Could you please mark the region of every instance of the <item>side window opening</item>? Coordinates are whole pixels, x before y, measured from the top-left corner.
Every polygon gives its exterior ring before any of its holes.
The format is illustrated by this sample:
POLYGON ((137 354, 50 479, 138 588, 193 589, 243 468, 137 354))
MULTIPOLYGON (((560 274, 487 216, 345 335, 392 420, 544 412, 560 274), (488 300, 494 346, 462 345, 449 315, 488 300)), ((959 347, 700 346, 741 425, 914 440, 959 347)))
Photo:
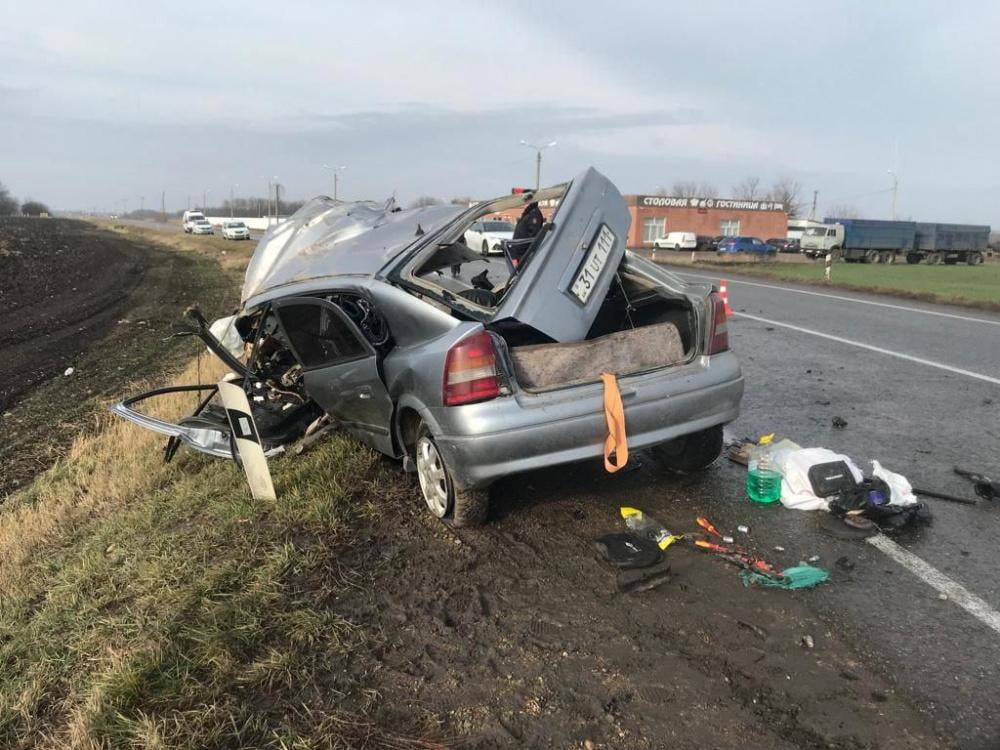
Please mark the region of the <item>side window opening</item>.
POLYGON ((368 350, 344 321, 330 307, 318 304, 303 303, 283 306, 277 311, 284 329, 303 366, 307 368, 330 365, 363 357, 368 354, 368 350))

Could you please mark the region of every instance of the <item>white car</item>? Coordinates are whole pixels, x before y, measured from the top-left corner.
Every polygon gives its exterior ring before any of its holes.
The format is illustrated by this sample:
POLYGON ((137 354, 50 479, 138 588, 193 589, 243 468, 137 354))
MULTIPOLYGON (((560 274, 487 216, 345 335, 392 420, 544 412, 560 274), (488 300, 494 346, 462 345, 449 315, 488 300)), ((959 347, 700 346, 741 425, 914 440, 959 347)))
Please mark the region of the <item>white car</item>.
POLYGON ((196 221, 192 224, 191 233, 195 235, 210 235, 214 234, 214 229, 212 225, 208 220, 203 218, 199 221, 196 221))
POLYGON ((697 237, 695 233, 691 232, 671 232, 653 241, 653 249, 695 250, 697 246, 697 237))
POLYGON ((230 221, 223 223, 222 230, 222 235, 223 239, 234 240, 250 240, 250 231, 248 226, 242 221, 230 221))
POLYGON ((202 212, 189 210, 184 212, 182 219, 183 228, 185 233, 193 233, 194 226, 197 222, 206 220, 206 218, 202 212))
POLYGON ((473 250, 479 250, 483 255, 496 254, 503 254, 501 240, 509 240, 513 238, 514 226, 510 221, 491 219, 483 219, 473 223, 464 235, 466 245, 473 250))

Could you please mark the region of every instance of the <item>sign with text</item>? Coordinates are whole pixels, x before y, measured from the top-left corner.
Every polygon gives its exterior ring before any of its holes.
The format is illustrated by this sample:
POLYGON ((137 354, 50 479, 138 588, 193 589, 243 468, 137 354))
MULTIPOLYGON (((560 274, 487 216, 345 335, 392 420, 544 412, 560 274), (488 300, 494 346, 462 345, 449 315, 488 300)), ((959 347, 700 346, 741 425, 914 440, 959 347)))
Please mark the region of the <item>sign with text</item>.
POLYGON ((712 198, 693 198, 662 196, 641 196, 636 196, 636 205, 644 207, 657 207, 680 208, 734 210, 747 211, 785 211, 785 204, 779 201, 712 198))

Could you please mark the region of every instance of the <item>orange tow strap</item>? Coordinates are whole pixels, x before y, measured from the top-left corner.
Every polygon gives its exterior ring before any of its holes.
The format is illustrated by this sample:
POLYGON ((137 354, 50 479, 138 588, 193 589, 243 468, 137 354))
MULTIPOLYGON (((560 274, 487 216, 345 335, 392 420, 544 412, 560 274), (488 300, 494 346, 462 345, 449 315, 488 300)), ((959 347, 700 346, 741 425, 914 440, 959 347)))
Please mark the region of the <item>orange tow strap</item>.
POLYGON ((623 406, 616 378, 613 374, 604 373, 600 376, 604 386, 604 408, 608 429, 608 433, 604 445, 605 470, 610 473, 616 472, 625 466, 628 460, 628 449, 623 406), (613 453, 615 457, 615 462, 610 461, 613 453))

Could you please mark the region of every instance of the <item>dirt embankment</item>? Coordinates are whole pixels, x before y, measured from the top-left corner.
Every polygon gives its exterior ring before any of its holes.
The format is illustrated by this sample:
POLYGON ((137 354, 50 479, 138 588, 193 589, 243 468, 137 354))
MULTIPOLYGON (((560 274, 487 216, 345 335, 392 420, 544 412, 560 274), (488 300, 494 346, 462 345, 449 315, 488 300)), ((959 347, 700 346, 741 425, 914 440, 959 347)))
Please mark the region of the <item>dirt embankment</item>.
POLYGON ((0 411, 6 410, 21 396, 39 383, 60 374, 114 326, 150 267, 150 257, 124 238, 97 231, 82 222, 58 219, 11 218, 0 221, 0 339, 4 355, 0 360, 0 411))
POLYGON ((235 304, 238 282, 221 270, 216 262, 179 249, 167 249, 132 233, 112 231, 76 220, 19 218, 0 221, 0 436, 0 497, 18 487, 63 454, 75 435, 91 421, 92 414, 128 393, 133 383, 169 372, 198 349, 193 339, 167 339, 186 306, 197 302, 210 314, 235 304), (63 375, 72 366, 73 374, 63 375))

